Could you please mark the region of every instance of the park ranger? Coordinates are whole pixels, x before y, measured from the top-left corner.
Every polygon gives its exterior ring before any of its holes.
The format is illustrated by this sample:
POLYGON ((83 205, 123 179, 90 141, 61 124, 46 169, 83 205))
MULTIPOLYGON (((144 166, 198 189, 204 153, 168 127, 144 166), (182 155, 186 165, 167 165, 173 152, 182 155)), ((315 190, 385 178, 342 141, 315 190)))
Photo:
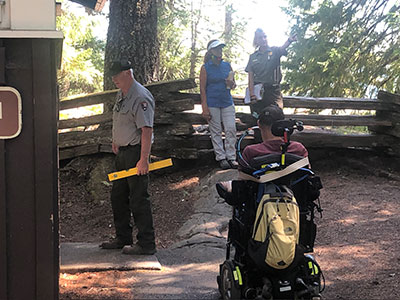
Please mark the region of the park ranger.
POLYGON ((123 59, 112 62, 110 72, 113 82, 119 89, 113 111, 112 149, 116 156, 116 170, 119 171, 137 167, 138 175, 125 178, 114 181, 111 193, 111 200, 116 233, 116 237, 107 242, 102 243, 100 247, 104 249, 122 249, 122 253, 136 255, 148 255, 156 252, 152 213, 148 190, 149 176, 149 159, 151 146, 153 139, 154 108, 155 104, 152 94, 144 87, 135 80, 131 64, 127 59, 123 59), (131 215, 138 229, 137 242, 133 245, 131 219, 131 215))

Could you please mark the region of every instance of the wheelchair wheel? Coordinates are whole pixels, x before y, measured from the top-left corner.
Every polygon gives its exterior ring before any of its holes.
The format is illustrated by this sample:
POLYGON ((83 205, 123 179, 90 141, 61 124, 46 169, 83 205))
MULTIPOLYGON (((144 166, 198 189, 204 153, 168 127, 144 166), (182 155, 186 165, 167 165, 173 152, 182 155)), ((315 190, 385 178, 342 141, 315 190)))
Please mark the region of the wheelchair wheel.
POLYGON ((241 299, 241 289, 237 287, 237 283, 235 283, 233 272, 234 270, 234 265, 232 261, 226 261, 221 265, 220 272, 220 292, 223 300, 236 299, 241 299))

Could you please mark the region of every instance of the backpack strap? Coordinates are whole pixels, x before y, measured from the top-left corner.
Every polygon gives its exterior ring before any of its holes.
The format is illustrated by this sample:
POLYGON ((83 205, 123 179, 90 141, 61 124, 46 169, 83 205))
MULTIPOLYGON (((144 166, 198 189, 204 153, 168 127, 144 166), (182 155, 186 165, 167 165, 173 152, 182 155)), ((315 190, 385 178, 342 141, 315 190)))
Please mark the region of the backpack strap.
POLYGON ((291 164, 284 169, 276 171, 273 171, 269 173, 262 175, 259 179, 240 171, 239 172, 239 179, 248 180, 256 182, 261 183, 269 182, 287 175, 292 173, 301 168, 309 165, 309 162, 308 157, 304 157, 304 158, 296 162, 291 164))

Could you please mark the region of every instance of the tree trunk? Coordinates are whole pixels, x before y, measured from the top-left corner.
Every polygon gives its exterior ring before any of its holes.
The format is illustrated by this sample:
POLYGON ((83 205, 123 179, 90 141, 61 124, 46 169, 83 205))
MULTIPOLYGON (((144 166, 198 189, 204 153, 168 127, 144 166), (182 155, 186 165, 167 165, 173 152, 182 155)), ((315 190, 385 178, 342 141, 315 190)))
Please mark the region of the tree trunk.
POLYGON ((198 32, 198 26, 201 19, 202 11, 202 5, 203 1, 200 1, 199 7, 198 11, 194 9, 194 1, 192 0, 191 3, 191 47, 190 66, 189 77, 194 79, 195 75, 195 68, 197 63, 199 51, 197 48, 198 32))
POLYGON ((104 90, 115 89, 115 87, 109 75, 109 68, 112 61, 122 58, 128 58, 132 63, 135 77, 140 83, 145 84, 156 80, 156 68, 158 63, 159 47, 157 36, 157 7, 156 0, 110 0, 109 26, 107 36, 107 42, 105 51, 104 80, 104 90))
POLYGON ((233 28, 232 20, 233 10, 233 4, 229 4, 225 6, 225 24, 223 36, 225 43, 228 47, 225 47, 224 51, 224 55, 228 61, 232 61, 232 40, 233 32, 232 28, 233 28))
POLYGON ((232 20, 233 8, 232 4, 230 4, 225 6, 225 23, 224 34, 225 42, 229 42, 231 40, 232 34, 232 20))

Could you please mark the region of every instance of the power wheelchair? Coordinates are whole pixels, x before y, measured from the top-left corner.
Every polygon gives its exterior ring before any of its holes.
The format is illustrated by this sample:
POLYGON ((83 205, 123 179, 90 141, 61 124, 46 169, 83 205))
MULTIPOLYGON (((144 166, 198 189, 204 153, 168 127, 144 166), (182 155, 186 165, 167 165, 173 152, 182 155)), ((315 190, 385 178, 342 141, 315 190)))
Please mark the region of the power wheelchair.
POLYGON ((321 268, 312 255, 317 228, 314 222, 315 212, 322 213, 319 197, 322 185, 320 180, 309 167, 308 158, 300 157, 286 152, 290 143, 290 137, 294 130, 303 130, 302 123, 294 120, 282 120, 274 123, 272 127, 272 133, 277 136, 282 136, 284 141, 279 154, 269 154, 255 158, 248 162, 244 161, 240 151, 242 141, 255 127, 248 130, 240 137, 236 145, 240 167, 241 165, 239 179, 232 182, 232 191, 228 192, 219 182, 216 186, 218 193, 229 204, 233 207, 231 219, 229 223, 226 253, 226 259, 220 266, 220 272, 217 280, 220 293, 223 299, 300 299, 319 300, 325 285, 325 281, 321 268), (253 231, 258 203, 266 185, 274 187, 286 186, 294 193, 299 209, 299 237, 293 261, 290 265, 282 269, 276 269, 259 265, 251 255, 249 245, 253 231))

